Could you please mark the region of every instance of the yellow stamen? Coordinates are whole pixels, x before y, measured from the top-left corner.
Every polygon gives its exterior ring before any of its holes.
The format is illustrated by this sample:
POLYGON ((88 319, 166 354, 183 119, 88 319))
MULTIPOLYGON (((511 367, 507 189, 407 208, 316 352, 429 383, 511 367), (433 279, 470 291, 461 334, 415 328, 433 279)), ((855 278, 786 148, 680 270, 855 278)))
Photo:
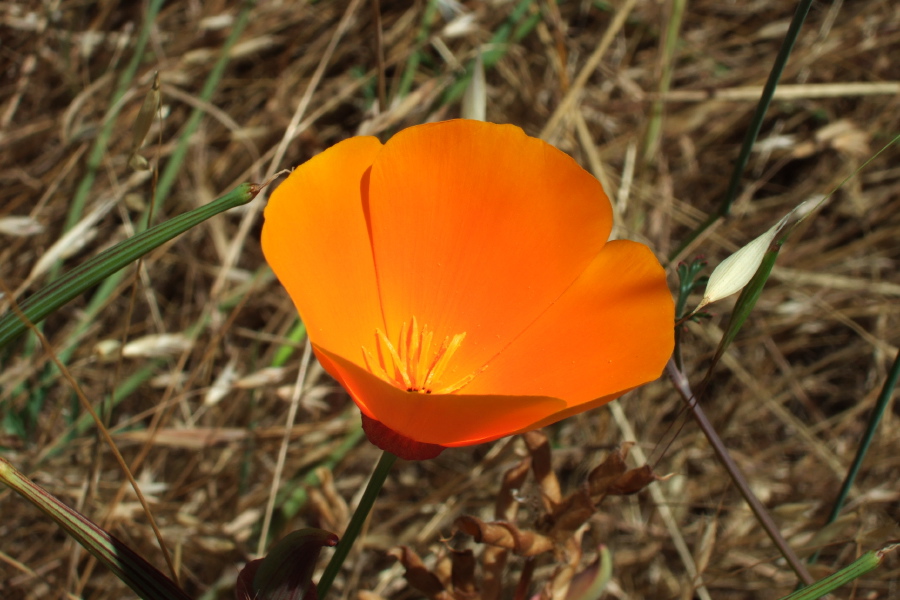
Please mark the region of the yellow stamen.
POLYGON ((433 336, 433 332, 428 330, 427 326, 423 328, 421 345, 420 346, 420 356, 415 370, 416 374, 416 381, 424 388, 429 365, 427 360, 430 350, 433 336))
POLYGON ((362 347, 365 366, 371 373, 409 392, 449 394, 459 390, 467 385, 481 372, 483 368, 462 378, 453 385, 445 386, 437 390, 432 390, 432 382, 436 383, 440 382, 454 355, 466 337, 465 332, 446 337, 432 357, 432 345, 434 341, 434 333, 425 324, 420 328, 417 320, 414 316, 410 321, 402 324, 396 346, 381 329, 375 328, 377 357, 366 348, 362 347))
POLYGON ((388 375, 383 367, 383 363, 379 361, 363 346, 362 348, 364 361, 368 371, 385 380, 393 379, 388 375))
POLYGON ((395 370, 399 373, 406 388, 410 389, 412 385, 405 367, 405 363, 400 358, 396 349, 384 333, 380 329, 376 329, 376 334, 381 342, 386 346, 393 360, 395 370))
POLYGON ((412 388, 417 389, 419 380, 417 378, 418 364, 421 357, 420 350, 420 337, 418 329, 418 325, 415 317, 413 317, 411 323, 408 354, 407 361, 408 371, 412 384, 412 388))
POLYGON ((454 384, 428 393, 443 394, 447 394, 455 392, 461 389, 467 385, 487 367, 485 366, 480 369, 466 376, 454 384))
POLYGON ((399 358, 402 364, 408 364, 408 354, 407 356, 408 348, 408 323, 404 322, 401 327, 398 350, 399 358))
POLYGON ((440 378, 450 359, 455 352, 459 347, 466 336, 465 332, 455 335, 451 340, 445 339, 433 363, 424 383, 426 389, 430 387, 430 382, 435 378, 440 378))

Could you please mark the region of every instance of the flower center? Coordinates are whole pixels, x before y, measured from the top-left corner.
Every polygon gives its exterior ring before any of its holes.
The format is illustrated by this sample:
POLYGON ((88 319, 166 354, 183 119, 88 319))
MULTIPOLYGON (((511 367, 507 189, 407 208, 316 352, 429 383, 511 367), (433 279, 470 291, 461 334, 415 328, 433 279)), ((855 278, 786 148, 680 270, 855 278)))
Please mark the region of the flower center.
POLYGON ((409 323, 403 323, 397 343, 393 343, 381 329, 375 328, 375 353, 370 352, 364 345, 362 349, 367 369, 377 376, 409 392, 447 394, 457 391, 472 381, 481 370, 466 376, 454 384, 436 389, 433 386, 439 383, 454 353, 458 350, 466 336, 465 332, 446 337, 437 349, 433 350, 434 332, 425 325, 420 329, 414 316, 409 323))

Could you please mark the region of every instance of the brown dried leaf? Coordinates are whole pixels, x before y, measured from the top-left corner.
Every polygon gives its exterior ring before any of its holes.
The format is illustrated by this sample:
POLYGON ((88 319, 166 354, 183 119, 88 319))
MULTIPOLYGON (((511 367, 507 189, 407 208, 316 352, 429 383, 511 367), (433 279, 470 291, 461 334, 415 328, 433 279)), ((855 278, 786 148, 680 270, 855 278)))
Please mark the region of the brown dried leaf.
POLYGON ((569 538, 565 544, 564 561, 557 560, 557 565, 541 591, 540 596, 542 600, 550 600, 566 597, 571 582, 581 561, 582 553, 581 545, 583 536, 579 534, 569 538))
POLYGON ((531 467, 531 458, 525 458, 519 463, 504 474, 502 485, 497 497, 495 507, 495 519, 499 520, 514 521, 518 510, 519 504, 515 496, 515 492, 522 487, 529 471, 531 467))
POLYGON ((606 495, 608 489, 627 469, 626 460, 629 450, 633 443, 626 443, 609 454, 603 463, 602 463, 592 470, 588 476, 588 483, 590 495, 593 497, 606 495))
POLYGON ((465 550, 463 551, 451 551, 452 567, 452 573, 451 580, 453 588, 453 596, 458 599, 475 598, 478 596, 478 590, 475 579, 476 562, 472 550, 465 550))
POLYGON ((629 470, 615 480, 615 482, 607 489, 607 494, 612 495, 630 495, 638 492, 658 478, 653 472, 648 464, 638 468, 629 470))
POLYGON ((481 558, 483 578, 482 579, 482 585, 481 600, 500 600, 503 590, 503 575, 508 555, 508 550, 494 546, 488 546, 484 551, 481 558))
POLYGON ((528 557, 537 555, 554 549, 554 540, 535 532, 521 530, 511 523, 503 522, 486 523, 474 517, 464 515, 456 519, 456 526, 465 533, 472 536, 477 542, 500 547, 510 550, 518 555, 528 557))
POLYGON ((405 545, 391 550, 388 555, 394 556, 406 568, 405 577, 408 584, 432 600, 452 600, 452 596, 444 590, 444 586, 435 574, 428 570, 417 554, 405 545))
POLYGON ((551 512, 562 500, 560 485, 556 476, 552 469, 551 451, 547 437, 542 431, 536 430, 522 435, 532 458, 532 469, 542 492, 542 498, 547 512, 551 512))
POLYGON ((568 540, 596 511, 595 504, 587 490, 583 488, 569 495, 553 513, 547 517, 549 528, 547 535, 557 541, 568 540))

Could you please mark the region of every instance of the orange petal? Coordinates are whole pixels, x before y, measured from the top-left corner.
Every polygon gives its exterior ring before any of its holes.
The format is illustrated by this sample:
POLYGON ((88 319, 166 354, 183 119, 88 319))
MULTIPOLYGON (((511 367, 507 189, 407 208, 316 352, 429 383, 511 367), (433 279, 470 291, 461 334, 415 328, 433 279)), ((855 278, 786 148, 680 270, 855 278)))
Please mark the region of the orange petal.
POLYGON ((338 380, 366 415, 396 432, 418 442, 451 447, 470 445, 503 437, 524 429, 548 415, 557 413, 566 408, 565 403, 557 399, 537 396, 520 397, 505 395, 424 394, 402 390, 382 380, 345 358, 317 347, 316 354, 320 361, 338 380))
POLYGON ((335 353, 362 362, 362 335, 372 335, 382 321, 370 241, 362 207, 361 190, 363 178, 382 146, 375 137, 356 137, 337 144, 300 166, 272 193, 265 211, 265 221, 262 231, 262 248, 267 261, 288 292, 299 312, 312 342, 335 353))
POLYGON ((566 401, 567 410, 540 420, 540 426, 606 402, 637 386, 659 377, 674 347, 674 306, 662 267, 647 247, 631 241, 615 241, 607 244, 577 282, 536 321, 490 363, 483 372, 462 391, 466 394, 526 394, 556 397, 566 401))
POLYGON ((386 144, 372 166, 369 198, 373 247, 388 338, 396 339, 403 323, 414 317, 434 331, 435 341, 466 332, 465 340, 434 389, 449 385, 477 371, 555 301, 587 267, 606 242, 612 225, 611 207, 599 183, 566 154, 512 126, 459 120, 413 127, 397 134, 386 144))

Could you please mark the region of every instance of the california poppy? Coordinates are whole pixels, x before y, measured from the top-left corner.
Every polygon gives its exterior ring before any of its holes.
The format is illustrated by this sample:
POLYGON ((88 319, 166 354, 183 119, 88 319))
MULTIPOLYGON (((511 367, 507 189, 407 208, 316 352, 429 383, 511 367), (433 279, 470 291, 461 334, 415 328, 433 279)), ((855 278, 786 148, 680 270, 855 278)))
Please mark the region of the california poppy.
POLYGON ((297 307, 319 362, 348 392, 362 412, 364 428, 373 443, 404 458, 431 458, 446 447, 474 445, 540 427, 605 403, 659 376, 673 349, 673 304, 661 265, 646 246, 630 241, 607 241, 612 227, 612 208, 598 181, 562 152, 513 126, 458 120, 411 127, 396 134, 383 146, 375 137, 355 137, 339 143, 298 167, 270 196, 262 233, 263 253, 297 307))

